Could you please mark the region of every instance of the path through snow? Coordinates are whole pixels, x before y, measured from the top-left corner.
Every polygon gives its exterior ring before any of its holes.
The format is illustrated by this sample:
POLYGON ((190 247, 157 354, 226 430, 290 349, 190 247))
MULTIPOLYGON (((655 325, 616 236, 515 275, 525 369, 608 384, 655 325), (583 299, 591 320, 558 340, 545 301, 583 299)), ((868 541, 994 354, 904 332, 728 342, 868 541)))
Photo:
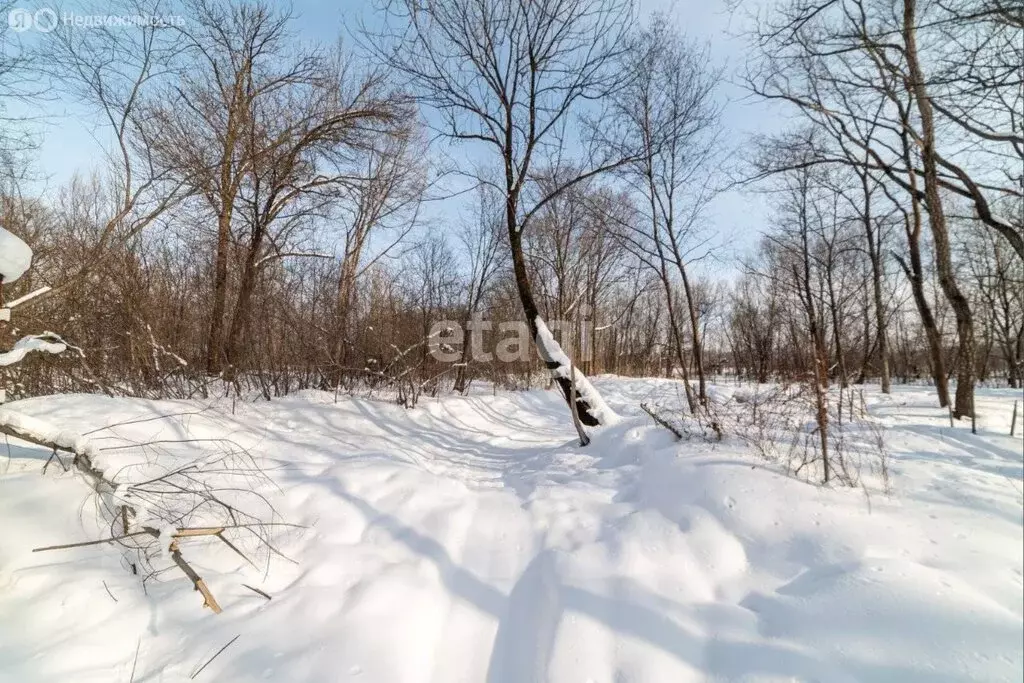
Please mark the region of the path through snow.
MULTIPOLYGON (((951 431, 925 390, 900 389, 893 397, 874 397, 872 410, 888 423, 896 492, 890 497, 812 487, 775 473, 736 445, 678 444, 638 412, 638 400, 679 388, 663 381, 599 378, 595 383, 624 421, 599 433, 590 449, 578 449, 561 400, 552 391, 447 398, 408 411, 393 405, 311 393, 269 403, 215 406, 196 416, 117 427, 117 437, 138 441, 185 433, 198 438, 230 436, 260 456, 281 491, 273 494, 284 518, 311 527, 278 539, 297 565, 275 560, 266 575, 211 547, 197 562, 226 612, 216 617, 200 610, 184 579, 170 573, 143 592, 110 546, 32 555, 31 547, 98 537, 81 483, 70 475, 38 475, 47 454, 16 445, 0 462, 0 681, 128 681, 138 646, 136 681, 182 681, 235 634, 241 637, 203 672, 198 680, 408 683, 616 683, 710 681, 1014 681, 1023 670, 1021 439, 999 436, 1010 400, 1006 392, 989 392, 978 403, 993 418, 977 437, 961 427, 951 431), (275 597, 267 603, 240 584, 255 584, 275 597)), ((196 410, 196 404, 66 396, 15 403, 17 409, 79 429, 135 417, 196 410)))

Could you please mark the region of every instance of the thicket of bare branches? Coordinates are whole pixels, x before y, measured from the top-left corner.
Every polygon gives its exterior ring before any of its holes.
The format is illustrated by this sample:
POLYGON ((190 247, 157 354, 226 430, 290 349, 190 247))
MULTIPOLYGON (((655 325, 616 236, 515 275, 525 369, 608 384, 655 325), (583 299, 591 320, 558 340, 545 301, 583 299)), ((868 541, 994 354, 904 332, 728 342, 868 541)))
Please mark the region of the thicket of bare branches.
MULTIPOLYGON (((12 398, 72 389, 179 398, 227 391, 270 399, 302 388, 373 392, 413 406, 420 396, 466 390, 480 378, 511 389, 556 382, 568 398, 571 373, 534 353, 512 363, 480 357, 468 336, 452 362, 440 362, 430 350, 453 339, 429 334, 440 319, 481 328, 481 350, 493 350, 507 322, 567 321, 561 343, 577 374, 671 375, 686 379, 689 413, 706 412, 711 381, 802 382, 821 388, 820 420, 835 412, 825 389, 866 383, 930 382, 957 416, 971 415, 976 381, 1021 384, 1024 358, 1021 155, 1019 10, 995 0, 955 3, 902 0, 793 0, 754 21, 750 63, 742 78, 752 92, 801 114, 804 124, 745 146, 745 185, 767 193, 774 212, 765 239, 735 267, 704 221, 708 204, 721 187, 720 68, 662 16, 636 23, 630 2, 500 0, 388 3, 389 21, 355 47, 309 45, 295 35, 295 18, 264 3, 188 0, 179 7, 187 25, 57 30, 23 59, 0 63, 0 106, 25 96, 24 69, 51 81, 97 118, 106 154, 63 186, 33 194, 24 159, 6 162, 0 209, 2 226, 30 241, 37 255, 34 270, 3 293, 7 300, 45 284, 55 291, 19 308, 19 327, 58 330, 80 353, 30 360, 4 378, 12 398), (458 164, 456 172, 439 162, 438 143, 458 164)), ((146 13, 148 0, 125 0, 125 12, 146 13)))

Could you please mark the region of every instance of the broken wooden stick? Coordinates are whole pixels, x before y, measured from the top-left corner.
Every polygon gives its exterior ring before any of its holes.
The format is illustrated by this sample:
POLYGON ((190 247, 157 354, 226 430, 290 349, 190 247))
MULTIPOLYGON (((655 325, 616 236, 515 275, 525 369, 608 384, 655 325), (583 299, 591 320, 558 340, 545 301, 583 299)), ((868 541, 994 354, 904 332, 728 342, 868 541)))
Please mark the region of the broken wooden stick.
MULTIPOLYGON (((34 548, 31 552, 38 552, 77 548, 103 544, 143 535, 148 535, 154 537, 160 537, 160 531, 153 527, 146 526, 137 531, 102 539, 66 544, 34 548)), ((200 527, 190 528, 179 528, 172 534, 172 538, 185 538, 203 536, 217 536, 227 542, 220 534, 227 528, 223 527, 200 527)))
POLYGON ((254 592, 268 600, 272 600, 272 596, 265 592, 259 589, 247 584, 242 583, 242 586, 254 592))
POLYGON ((641 409, 651 417, 656 423, 670 431, 675 436, 677 440, 682 440, 684 436, 680 430, 658 415, 645 403, 640 404, 641 409))
MULTIPOLYGON (((221 528, 184 528, 173 534, 169 547, 171 558, 175 563, 192 582, 195 590, 199 591, 204 597, 204 607, 208 607, 215 613, 220 613, 222 609, 204 581, 182 556, 178 544, 178 539, 207 535, 217 536, 228 543, 220 534, 225 529, 221 528)), ((148 535, 159 538, 160 533, 157 529, 150 527, 145 527, 141 530, 120 536, 91 541, 36 548, 31 552, 38 552, 76 548, 102 544, 116 541, 135 536, 148 535)))
POLYGON ((190 676, 190 680, 194 680, 205 668, 221 654, 241 636, 238 634, 222 647, 208 660, 197 670, 190 676))
POLYGON ((204 607, 208 607, 216 614, 222 613, 222 609, 207 586, 204 581, 182 556, 178 547, 178 540, 173 540, 169 547, 171 558, 175 563, 192 582, 195 590, 201 593, 204 599, 204 607))
MULTIPOLYGON (((171 528, 165 532, 151 526, 145 526, 132 521, 138 518, 137 508, 125 500, 139 488, 175 474, 198 468, 194 464, 151 481, 131 484, 115 481, 94 458, 99 451, 86 436, 63 431, 30 416, 0 408, 0 433, 48 449, 65 470, 69 469, 69 463, 60 457, 60 452, 70 453, 70 467, 84 476, 108 513, 111 527, 109 538, 35 548, 33 552, 69 549, 118 542, 141 552, 152 542, 132 543, 127 539, 147 536, 158 540, 170 554, 171 559, 204 597, 204 604, 217 614, 222 611, 210 589, 180 552, 179 539, 209 536, 215 537, 251 565, 255 566, 252 560, 225 535, 226 529, 245 529, 251 531, 271 552, 290 560, 273 546, 260 530, 276 526, 299 527, 281 522, 266 522, 238 523, 235 509, 201 486, 192 492, 176 482, 164 483, 171 489, 198 496, 202 502, 220 506, 234 523, 222 522, 216 526, 171 528)), ((131 571, 137 574, 136 564, 130 563, 131 571)), ((193 511, 198 504, 188 500, 193 511)), ((258 519, 250 514, 242 518, 258 519)))
POLYGON ((221 529, 221 531, 214 535, 233 551, 241 557, 253 567, 256 568, 255 563, 251 560, 236 546, 224 536, 221 529))
POLYGON ((34 548, 31 552, 42 552, 46 551, 70 549, 74 548, 105 544, 141 535, 152 535, 148 529, 117 536, 96 540, 34 548))

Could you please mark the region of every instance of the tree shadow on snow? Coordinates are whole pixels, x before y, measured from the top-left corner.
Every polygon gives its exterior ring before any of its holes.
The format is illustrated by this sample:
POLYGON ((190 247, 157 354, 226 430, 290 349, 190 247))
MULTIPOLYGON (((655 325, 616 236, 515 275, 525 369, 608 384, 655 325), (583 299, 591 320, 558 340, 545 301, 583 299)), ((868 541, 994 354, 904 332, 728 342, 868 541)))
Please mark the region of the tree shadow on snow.
POLYGON ((345 489, 335 478, 328 483, 335 494, 358 510, 370 526, 382 527, 398 542, 435 564, 442 582, 452 596, 495 618, 498 623, 485 683, 546 683, 561 616, 567 611, 583 615, 605 626, 611 632, 643 641, 697 671, 709 665, 732 676, 767 675, 813 679, 829 670, 827 663, 782 645, 744 642, 720 636, 709 639, 681 624, 676 616, 687 612, 683 607, 649 593, 631 581, 627 587, 612 579, 610 596, 563 583, 558 568, 557 550, 543 549, 532 558, 507 595, 456 563, 442 544, 345 489))

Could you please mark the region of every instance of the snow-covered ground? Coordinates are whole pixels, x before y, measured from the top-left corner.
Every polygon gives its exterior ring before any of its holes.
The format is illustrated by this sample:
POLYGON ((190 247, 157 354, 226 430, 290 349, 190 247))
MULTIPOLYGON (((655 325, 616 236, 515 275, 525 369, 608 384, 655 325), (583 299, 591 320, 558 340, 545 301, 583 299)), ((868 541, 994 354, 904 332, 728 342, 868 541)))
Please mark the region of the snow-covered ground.
MULTIPOLYGON (((9 407, 80 433, 113 423, 136 422, 91 435, 95 443, 229 438, 250 450, 273 480, 263 491, 285 520, 309 527, 279 531, 275 543, 295 564, 275 556, 255 569, 210 539, 181 544, 225 610, 218 616, 205 609, 182 573, 170 570, 143 585, 122 566, 120 550, 113 544, 32 554, 34 547, 103 538, 84 480, 53 466, 39 474, 50 453, 22 444, 0 444, 0 680, 21 683, 40 681, 183 681, 238 635, 194 680, 409 683, 682 683, 686 681, 1020 681, 1024 669, 1022 569, 1022 439, 1007 436, 1014 391, 981 390, 979 435, 960 424, 953 430, 926 388, 897 388, 891 397, 869 392, 871 413, 884 423, 892 458, 893 493, 816 487, 782 476, 735 441, 676 443, 637 408, 640 401, 675 396, 679 387, 667 381, 597 378, 593 382, 624 420, 597 433, 591 447, 579 449, 564 405, 553 391, 443 398, 410 411, 388 404, 312 393, 267 403, 230 405, 64 396, 18 402, 9 407), (241 584, 249 584, 273 596, 269 602, 241 584)), ((101 457, 110 472, 129 451, 115 450, 101 457)))

